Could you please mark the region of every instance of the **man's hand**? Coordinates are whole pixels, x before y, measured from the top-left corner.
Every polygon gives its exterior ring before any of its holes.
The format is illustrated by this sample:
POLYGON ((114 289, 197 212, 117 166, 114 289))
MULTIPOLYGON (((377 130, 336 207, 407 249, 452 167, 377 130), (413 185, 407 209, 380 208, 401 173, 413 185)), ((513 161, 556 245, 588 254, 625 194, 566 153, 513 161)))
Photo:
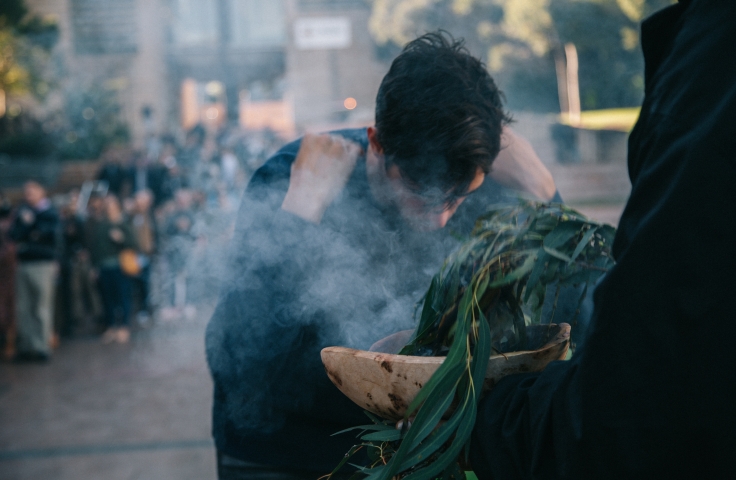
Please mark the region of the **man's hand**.
POLYGON ((325 211, 335 198, 343 189, 355 167, 357 159, 361 151, 360 146, 339 136, 324 134, 306 134, 302 140, 298 154, 291 168, 291 175, 289 187, 281 208, 316 224, 320 222, 325 211))
POLYGON ((527 140, 513 132, 510 128, 504 127, 501 139, 502 143, 500 151, 491 168, 490 177, 500 184, 531 195, 544 202, 549 201, 554 197, 556 187, 551 174, 539 158, 534 150, 527 140))

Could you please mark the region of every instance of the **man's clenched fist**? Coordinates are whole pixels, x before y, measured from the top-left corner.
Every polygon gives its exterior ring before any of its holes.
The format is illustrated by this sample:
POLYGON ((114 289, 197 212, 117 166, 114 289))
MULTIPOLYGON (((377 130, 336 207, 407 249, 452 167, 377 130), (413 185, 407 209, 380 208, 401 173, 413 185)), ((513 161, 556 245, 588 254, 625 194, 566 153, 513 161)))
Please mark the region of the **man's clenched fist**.
POLYGON ((339 136, 327 134, 306 134, 302 140, 298 154, 291 168, 291 175, 289 187, 281 208, 316 224, 320 222, 325 211, 345 186, 355 167, 357 159, 361 152, 360 146, 339 136))

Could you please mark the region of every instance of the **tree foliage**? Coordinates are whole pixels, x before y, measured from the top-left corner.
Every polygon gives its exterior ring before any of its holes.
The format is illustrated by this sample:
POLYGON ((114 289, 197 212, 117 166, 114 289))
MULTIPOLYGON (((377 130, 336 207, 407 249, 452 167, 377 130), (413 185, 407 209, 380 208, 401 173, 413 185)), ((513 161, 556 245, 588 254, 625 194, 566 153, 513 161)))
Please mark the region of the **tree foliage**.
POLYGON ((639 49, 639 24, 644 17, 673 2, 669 0, 374 0, 369 29, 382 51, 395 52, 398 47, 420 34, 440 28, 465 39, 470 52, 482 57, 507 94, 512 107, 548 110, 557 107, 554 55, 561 56, 564 43, 573 43, 577 48, 580 61, 580 84, 583 109, 629 106, 639 104, 643 93, 643 62, 639 49))
POLYGON ((61 158, 90 159, 97 158, 109 144, 126 143, 129 139, 129 133, 127 125, 121 119, 121 108, 117 100, 116 91, 103 83, 95 83, 91 85, 72 87, 65 92, 65 105, 62 114, 58 115, 58 123, 55 127, 55 144, 61 158))
POLYGON ((128 129, 121 117, 121 110, 114 87, 101 82, 80 82, 64 79, 59 73, 59 60, 52 51, 58 40, 59 30, 54 19, 31 14, 23 0, 1 0, 0 5, 0 92, 7 106, 6 112, 0 112, 0 153, 22 156, 42 156, 53 152, 62 158, 97 158, 107 145, 128 140, 128 129), (50 92, 57 92, 54 102, 47 99, 50 92))
POLYGON ((50 18, 44 18, 29 14, 22 0, 3 0, 0 4, 0 89, 7 95, 16 95, 31 94, 38 97, 42 97, 49 92, 49 85, 47 68, 50 52, 58 38, 58 28, 56 22, 50 18))

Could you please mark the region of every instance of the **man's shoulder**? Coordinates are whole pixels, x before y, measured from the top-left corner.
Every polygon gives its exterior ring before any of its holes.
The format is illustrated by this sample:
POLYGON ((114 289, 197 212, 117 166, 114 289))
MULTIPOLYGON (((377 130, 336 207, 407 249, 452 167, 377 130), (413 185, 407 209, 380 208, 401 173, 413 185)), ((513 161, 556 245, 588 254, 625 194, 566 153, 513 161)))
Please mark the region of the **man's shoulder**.
MULTIPOLYGON (((367 128, 353 128, 349 129, 341 129, 328 131, 321 133, 341 136, 349 140, 359 144, 363 147, 366 147, 368 143, 367 132, 367 128)), ((263 167, 276 162, 285 157, 290 158, 292 162, 300 147, 303 136, 302 136, 280 148, 277 152, 268 159, 263 167)))
MULTIPOLYGON (((270 184, 290 178, 291 165, 295 159, 301 145, 303 136, 281 147, 274 155, 273 155, 259 168, 255 172, 251 181, 251 185, 266 184, 270 184)), ((364 149, 368 146, 367 128, 353 128, 351 129, 342 129, 329 131, 324 133, 341 136, 358 144, 364 149)))

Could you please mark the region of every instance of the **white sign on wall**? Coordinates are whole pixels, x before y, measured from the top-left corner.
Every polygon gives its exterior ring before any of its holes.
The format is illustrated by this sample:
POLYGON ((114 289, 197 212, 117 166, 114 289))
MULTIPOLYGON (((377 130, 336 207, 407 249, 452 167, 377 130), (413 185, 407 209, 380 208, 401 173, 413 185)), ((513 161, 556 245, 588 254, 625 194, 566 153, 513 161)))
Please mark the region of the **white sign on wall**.
POLYGON ((294 39, 296 48, 302 50, 344 49, 350 47, 352 42, 351 23, 349 18, 345 17, 311 17, 297 19, 294 23, 294 39))

